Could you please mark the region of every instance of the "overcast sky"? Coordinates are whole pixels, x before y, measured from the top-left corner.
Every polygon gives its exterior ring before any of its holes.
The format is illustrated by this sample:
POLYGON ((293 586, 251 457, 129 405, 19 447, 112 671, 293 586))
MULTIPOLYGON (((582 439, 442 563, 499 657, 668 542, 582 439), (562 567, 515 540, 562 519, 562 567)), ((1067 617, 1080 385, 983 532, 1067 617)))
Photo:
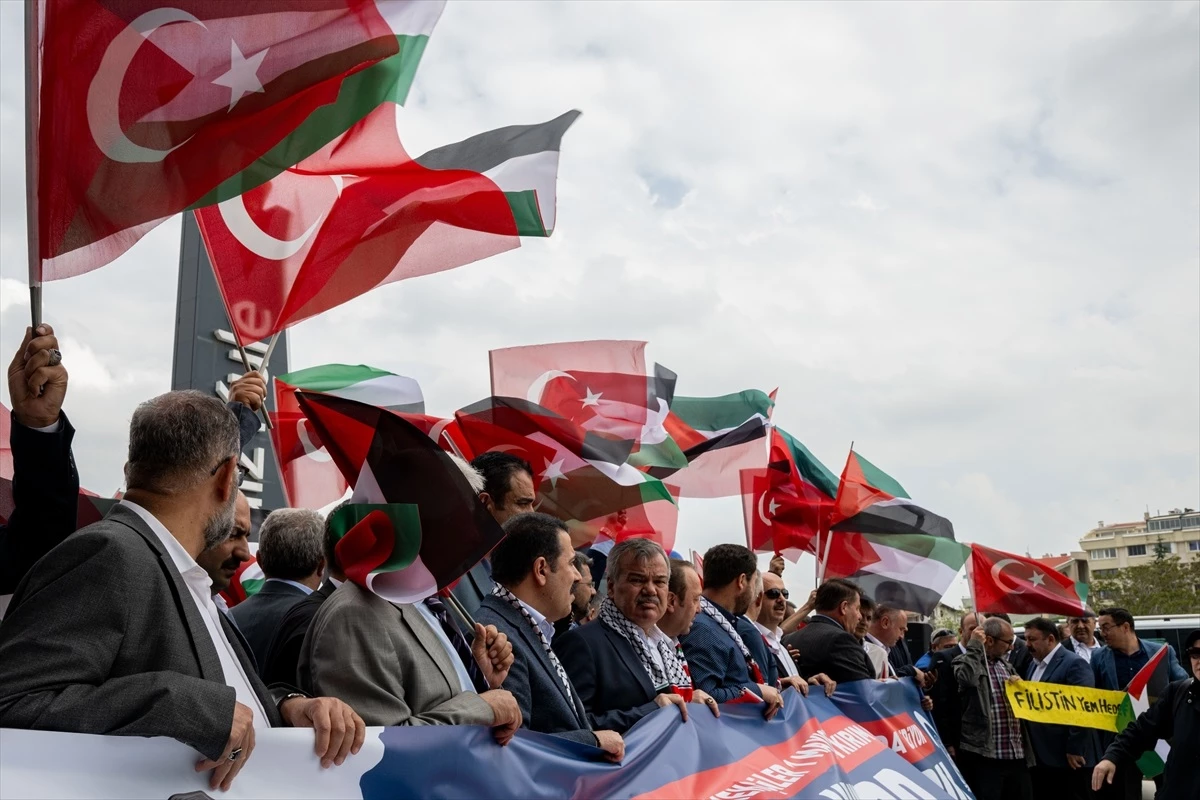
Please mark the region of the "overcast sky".
MULTIPOLYGON (((649 357, 677 370, 681 395, 780 387, 775 420, 839 473, 849 444, 901 482, 919 503, 954 520, 959 539, 1035 555, 1068 551, 1095 523, 1139 519, 1143 511, 1200 505, 1200 6, 1195 2, 943 4, 451 2, 434 33, 403 117, 403 142, 413 154, 498 126, 545 121, 573 107, 585 112, 563 141, 555 236, 456 271, 393 284, 291 330, 292 369, 335 361, 370 364, 419 379, 431 413, 446 414, 488 393, 488 348, 590 338, 646 339, 649 357)), ((138 401, 169 389, 180 227, 174 219, 103 270, 45 287, 45 318, 61 331, 82 484, 104 495, 119 488, 128 420, 138 401)), ((0 347, 6 364, 27 323, 23 144, 22 3, 0 2, 0 347)), ((744 540, 739 499, 683 502, 677 550, 744 540)), ((810 561, 789 575, 794 590, 812 586, 810 561)))

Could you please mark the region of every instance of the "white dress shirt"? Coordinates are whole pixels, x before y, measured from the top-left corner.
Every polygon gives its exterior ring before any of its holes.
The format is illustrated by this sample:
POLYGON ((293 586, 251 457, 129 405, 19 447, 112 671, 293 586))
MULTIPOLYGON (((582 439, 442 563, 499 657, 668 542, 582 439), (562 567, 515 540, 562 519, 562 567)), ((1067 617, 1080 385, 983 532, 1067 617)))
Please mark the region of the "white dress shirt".
POLYGON ((528 604, 518 598, 518 602, 528 613, 544 636, 547 643, 551 643, 554 636, 554 625, 540 612, 528 604))
POLYGON ((781 642, 783 634, 781 627, 772 631, 756 621, 754 623, 761 634, 765 643, 783 667, 786 677, 798 677, 799 673, 791 656, 781 642))
POLYGON ((879 678, 896 678, 895 674, 888 659, 889 648, 868 632, 863 643, 864 650, 869 656, 879 678))
POLYGON ((204 623, 220 662, 225 683, 236 691, 236 701, 246 706, 252 711, 254 728, 260 730, 270 727, 266 712, 258 696, 251 687, 250 681, 220 623, 220 613, 211 593, 212 582, 209 576, 156 517, 144 508, 126 499, 120 502, 140 517, 163 544, 175 568, 183 579, 204 623))
POLYGON ((1098 640, 1091 646, 1077 640, 1073 640, 1074 652, 1090 664, 1091 659, 1094 653, 1104 647, 1098 640))
POLYGON ((1032 681, 1040 681, 1046 670, 1050 662, 1058 651, 1062 648, 1061 644, 1056 643, 1056 645, 1044 660, 1033 659, 1036 666, 1031 678, 1032 681))
POLYGON ((666 668, 658 647, 659 642, 665 642, 670 643, 671 640, 656 627, 653 630, 653 634, 648 635, 643 629, 635 625, 634 627, 642 641, 651 658, 664 675, 666 674, 666 668))
POLYGON ((311 588, 300 582, 288 579, 272 578, 267 578, 264 582, 263 586, 271 582, 277 582, 286 584, 294 587, 302 591, 306 595, 310 595, 314 590, 311 588))
POLYGON ((454 667, 460 683, 460 692, 475 692, 474 687, 466 668, 440 623, 429 608, 423 602, 419 601, 411 605, 425 620, 443 647, 454 667))

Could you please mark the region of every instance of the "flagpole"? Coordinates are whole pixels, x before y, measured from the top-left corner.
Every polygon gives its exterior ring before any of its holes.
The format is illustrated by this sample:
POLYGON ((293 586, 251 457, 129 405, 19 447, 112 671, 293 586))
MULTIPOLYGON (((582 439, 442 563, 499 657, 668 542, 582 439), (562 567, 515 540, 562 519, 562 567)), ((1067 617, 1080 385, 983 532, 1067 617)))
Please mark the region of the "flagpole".
MULTIPOLYGON (((246 372, 250 373, 256 370, 251 366, 247 352, 235 335, 235 339, 236 345, 246 372)), ((260 410, 260 414, 268 431, 274 427, 271 422, 264 401, 264 405, 260 410)))
POLYGON ((26 203, 28 262, 28 273, 32 326, 35 332, 42 320, 41 258, 38 198, 38 149, 40 54, 38 49, 39 31, 38 9, 34 0, 25 0, 25 95, 26 127, 25 134, 26 156, 26 203))
POLYGON ((259 374, 263 374, 267 368, 270 359, 282 332, 276 332, 271 338, 268 344, 268 348, 262 358, 258 370, 259 374))
MULTIPOLYGON (((832 535, 831 525, 828 525, 829 530, 826 531, 826 537, 824 553, 818 564, 819 569, 818 580, 818 586, 824 580, 826 565, 828 558, 833 536, 832 535)), ((850 445, 850 452, 847 459, 847 466, 850 459, 853 455, 855 441, 853 439, 850 445)), ((843 481, 839 481, 839 486, 838 493, 840 497, 842 483, 844 482, 845 468, 843 470, 843 481)), ((835 496, 835 509, 837 504, 837 499, 835 496)), ((830 514, 833 514, 831 509, 830 514)))
POLYGON ((447 591, 445 597, 469 626, 473 630, 476 624, 474 619, 461 603, 451 592, 447 591))

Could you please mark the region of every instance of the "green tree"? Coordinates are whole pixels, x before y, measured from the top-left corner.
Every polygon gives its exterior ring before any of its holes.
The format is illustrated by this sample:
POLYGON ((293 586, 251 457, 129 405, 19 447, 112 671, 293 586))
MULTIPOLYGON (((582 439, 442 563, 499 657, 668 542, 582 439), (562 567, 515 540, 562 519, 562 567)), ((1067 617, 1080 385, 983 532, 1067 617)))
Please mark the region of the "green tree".
POLYGON ((1105 578, 1094 578, 1091 589, 1093 597, 1090 603, 1093 607, 1112 606, 1124 607, 1134 615, 1156 616, 1169 614, 1194 613, 1200 606, 1200 559, 1184 564, 1176 557, 1158 556, 1157 545, 1155 549, 1156 559, 1152 563, 1124 568, 1116 576, 1105 578))
POLYGON ((1156 562, 1163 562, 1171 553, 1170 546, 1162 540, 1161 535, 1154 546, 1153 551, 1156 562))

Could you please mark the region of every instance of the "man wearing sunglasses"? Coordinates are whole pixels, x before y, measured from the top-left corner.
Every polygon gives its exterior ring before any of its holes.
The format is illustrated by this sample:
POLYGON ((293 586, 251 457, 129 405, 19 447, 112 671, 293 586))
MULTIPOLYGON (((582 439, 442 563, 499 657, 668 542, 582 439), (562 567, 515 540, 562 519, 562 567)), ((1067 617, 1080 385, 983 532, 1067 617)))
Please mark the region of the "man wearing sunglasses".
POLYGON ((1128 769, 1141 754, 1154 748, 1158 740, 1171 740, 1171 748, 1167 758, 1161 787, 1156 795, 1157 800, 1192 800, 1200 796, 1200 772, 1195 763, 1196 754, 1200 752, 1200 629, 1190 631, 1185 640, 1184 651, 1191 676, 1171 684, 1164 695, 1122 731, 1107 749, 1103 758, 1092 773, 1092 790, 1098 793, 1114 785, 1119 766, 1128 769))

